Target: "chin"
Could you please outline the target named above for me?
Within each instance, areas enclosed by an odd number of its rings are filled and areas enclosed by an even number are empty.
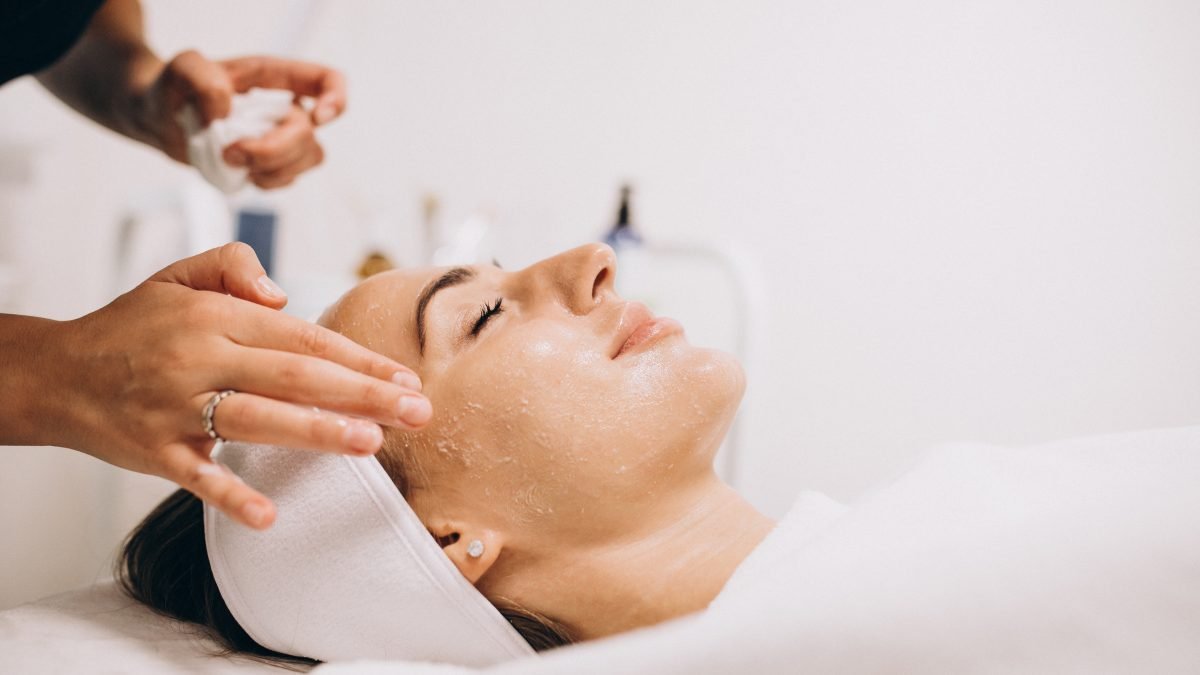
[[[692,347],[693,354],[685,362],[692,378],[699,380],[712,390],[714,395],[725,400],[731,408],[735,410],[744,393],[746,385],[745,372],[739,360],[732,354],[720,350]]]
[[[705,459],[709,465],[732,423],[745,390],[745,372],[737,358],[726,352],[691,347],[676,364],[678,374],[683,385],[680,389],[683,398],[674,404],[680,423],[679,430],[686,436],[682,439],[698,459]]]

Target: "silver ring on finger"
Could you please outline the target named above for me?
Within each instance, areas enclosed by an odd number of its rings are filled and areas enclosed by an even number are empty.
[[[206,402],[202,412],[202,420],[205,433],[212,439],[218,442],[223,442],[226,440],[219,435],[215,429],[214,422],[214,418],[217,407],[222,401],[237,392],[231,389],[226,389],[215,394]]]

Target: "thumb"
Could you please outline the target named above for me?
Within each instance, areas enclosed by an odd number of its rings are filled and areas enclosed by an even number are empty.
[[[150,281],[175,283],[197,290],[204,290],[223,293],[274,309],[282,308],[287,302],[286,293],[269,278],[251,247],[241,242],[232,242],[171,264],[151,277]]]
[[[192,102],[197,106],[206,126],[215,120],[229,116],[234,90],[229,76],[222,66],[208,59],[194,50],[188,50],[174,57],[165,67],[169,90],[174,90],[171,95],[182,102]]]

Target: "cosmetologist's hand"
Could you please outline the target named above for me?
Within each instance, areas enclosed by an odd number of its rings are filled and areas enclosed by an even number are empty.
[[[222,438],[361,455],[373,454],[382,446],[382,429],[372,421],[412,429],[425,424],[433,414],[416,375],[409,369],[324,328],[276,311],[287,302],[283,292],[268,279],[251,248],[243,244],[230,244],[172,264],[109,305],[79,319],[65,323],[56,331],[52,380],[58,383],[57,434],[50,443],[78,449],[118,466],[171,479],[247,526],[269,528],[276,514],[270,501],[209,458],[215,444],[202,425],[202,409],[215,393],[228,389],[237,391],[216,407],[213,427]]]
[[[258,87],[292,91],[298,99],[311,96],[315,101],[310,113],[297,104],[275,128],[260,138],[237,141],[224,149],[225,160],[229,165],[248,168],[250,180],[260,188],[269,189],[290,185],[298,175],[323,162],[324,152],[314,133],[315,127],[329,122],[341,114],[347,104],[344,77],[336,70],[321,65],[266,56],[243,57],[224,61],[212,61],[195,51],[184,51],[168,62],[139,97],[141,125],[161,150],[178,161],[187,162],[186,140],[177,116],[185,105],[195,105],[205,125],[230,114],[232,94]]]

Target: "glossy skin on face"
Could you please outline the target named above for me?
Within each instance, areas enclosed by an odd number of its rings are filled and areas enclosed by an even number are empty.
[[[654,525],[656,508],[693,483],[712,477],[712,458],[730,424],[744,388],[742,369],[730,355],[693,346],[668,322],[645,324],[646,314],[614,293],[615,260],[608,246],[592,245],[574,249],[517,272],[484,265],[470,268],[474,275],[434,294],[426,307],[424,351],[419,348],[416,312],[418,295],[446,269],[397,270],[372,277],[351,291],[321,319],[325,325],[416,370],[435,412],[429,424],[419,431],[388,430],[388,451],[401,457],[410,485],[408,500],[425,524],[435,531],[441,521],[466,522],[501,533],[510,559],[617,540]],[[617,355],[624,341],[639,325],[646,340]],[[477,321],[499,301],[500,307],[473,336]]]

